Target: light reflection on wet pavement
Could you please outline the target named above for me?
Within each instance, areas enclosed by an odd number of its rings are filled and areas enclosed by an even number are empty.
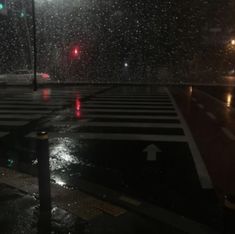
[[[214,223],[215,217],[210,214],[216,209],[214,195],[212,191],[207,194],[202,190],[187,142],[173,142],[155,141],[154,136],[167,138],[172,135],[177,139],[184,136],[184,132],[181,127],[154,127],[154,122],[159,124],[163,122],[167,125],[171,126],[172,121],[180,121],[168,95],[163,88],[147,87],[138,87],[134,88],[121,87],[91,97],[85,100],[81,99],[82,95],[75,90],[71,93],[48,90],[42,92],[42,100],[47,103],[66,100],[66,108],[57,111],[29,127],[27,133],[34,132],[41,129],[52,132],[57,134],[50,138],[50,157],[51,177],[54,182],[62,186],[79,188],[79,179],[83,179],[143,199],[204,222]],[[17,134],[12,136],[16,144],[28,150],[24,152],[11,150],[9,156],[14,162],[11,166],[30,173],[35,172],[36,164],[35,139],[29,138],[23,138],[19,140]],[[157,157],[157,162],[147,162],[145,148],[152,144],[156,144],[161,150]],[[151,140],[114,140],[110,139],[118,134],[131,137],[136,135],[142,139],[148,134]],[[109,105],[104,111],[97,106],[86,113],[85,103],[101,102],[105,105]],[[137,122],[136,127],[124,127],[118,126],[122,122],[135,122],[140,115],[142,119]],[[144,105],[133,105],[132,101],[145,102],[152,104],[147,113]],[[129,113],[117,106],[116,100],[121,106],[129,102]],[[175,114],[169,113],[163,108],[168,101]],[[94,139],[79,139],[76,134],[87,136],[89,132]],[[81,126],[84,122],[97,123],[102,126]],[[202,216],[200,206],[209,207],[209,211]],[[95,139],[100,134],[106,135],[107,139]],[[105,126],[106,122],[116,123],[117,126]],[[139,127],[138,125],[150,123],[151,127]],[[30,169],[22,165],[22,160],[26,165],[32,164]],[[163,113],[153,112],[160,108]],[[75,133],[70,138],[69,133]],[[12,152],[17,156],[12,158]]]

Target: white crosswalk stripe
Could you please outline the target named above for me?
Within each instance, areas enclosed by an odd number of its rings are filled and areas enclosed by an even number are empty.
[[[23,126],[29,123],[29,121],[1,121],[0,119],[0,127],[1,125],[8,126]]]
[[[140,134],[122,134],[102,133],[85,133],[87,132],[79,133],[60,133],[50,132],[48,136],[53,138],[62,137],[70,137],[80,139],[92,139],[113,140],[121,140],[140,141],[144,141],[165,142],[187,142],[187,138],[185,136],[173,135],[158,135],[150,134],[152,135]],[[35,134],[34,132],[29,134],[25,137],[32,137],[32,138],[36,137],[36,132]]]
[[[157,115],[128,115],[122,114],[124,115],[119,115],[101,114],[93,114],[87,113],[85,116],[90,119],[91,118],[98,118],[115,119],[125,119],[129,120],[131,119],[135,120],[135,119],[152,120],[175,120],[180,119],[176,116],[172,116],[162,115],[161,116]]]
[[[0,137],[3,137],[9,134],[9,132],[0,132]]]
[[[9,135],[9,128],[12,131],[18,127],[22,127],[26,126],[32,122],[40,119],[46,116],[55,113],[53,112],[62,108],[70,103],[69,106],[75,102],[76,98],[86,97],[91,95],[104,89],[104,87],[93,88],[84,86],[84,87],[78,89],[73,87],[71,90],[53,89],[41,89],[36,92],[32,92],[22,88],[22,92],[18,89],[7,89],[2,92],[3,95],[0,101],[0,138]]]
[[[137,113],[177,113],[173,110],[158,110],[154,109],[154,110],[136,109],[128,109],[130,110],[124,109],[100,109],[98,108],[96,109],[82,108],[82,111],[85,112],[109,112],[118,113],[122,112],[127,113],[134,113],[132,114]]]

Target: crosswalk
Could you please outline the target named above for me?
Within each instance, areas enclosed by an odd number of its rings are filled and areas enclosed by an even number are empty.
[[[0,138],[4,137],[8,135],[13,131],[21,131],[17,128],[21,127],[25,127],[34,121],[40,120],[42,118],[50,115],[55,111],[59,110],[64,107],[71,105],[77,97],[81,98],[85,98],[91,95],[93,95],[97,92],[101,91],[105,87],[89,87],[85,86],[83,87],[68,89],[53,89],[46,88],[39,90],[36,92],[26,89],[19,89],[21,88],[13,89],[14,88],[5,89],[2,93],[0,101]]]
[[[46,123],[45,128],[49,133],[49,138],[71,138],[77,140],[94,140],[124,142],[124,141],[133,142],[146,142],[149,144],[162,144],[167,152],[172,145],[177,150],[177,143],[186,144],[180,148],[190,148],[191,153],[202,188],[211,188],[212,186],[208,173],[202,160],[199,152],[183,118],[167,89],[163,87],[150,89],[147,90],[142,87],[132,89],[128,87],[126,88],[118,87],[111,90],[95,96],[82,103],[78,114],[71,119],[71,114],[74,110],[59,114],[64,118],[54,119],[50,122]],[[27,137],[35,137],[35,132],[31,132]],[[171,144],[165,147],[166,142]]]
[[[68,129],[73,129],[73,131],[77,131],[85,136],[85,133],[94,134],[94,138],[97,136],[98,132],[102,132],[102,137],[106,134],[122,134],[123,138],[125,138],[125,134],[133,133],[143,135],[143,133],[156,132],[164,133],[167,135],[175,135],[175,140],[179,136],[184,136],[184,132],[177,113],[169,97],[164,88],[160,88],[152,94],[146,93],[146,95],[138,93],[143,92],[142,89],[131,91],[133,92],[128,91],[128,95],[119,88],[119,95],[112,93],[113,91],[102,94],[94,97],[85,102],[81,103],[81,113],[80,115],[82,120],[87,120],[80,122],[78,118],[66,123],[72,127]],[[49,129],[53,131],[53,126],[57,129],[60,125],[64,125],[64,120],[63,123],[53,121]],[[156,139],[155,135],[154,133],[152,139]],[[142,135],[140,139],[144,139]]]

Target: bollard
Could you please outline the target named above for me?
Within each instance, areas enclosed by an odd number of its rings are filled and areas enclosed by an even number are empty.
[[[226,195],[224,198],[224,232],[222,233],[227,234],[234,234],[235,232],[235,196],[233,195]]]
[[[47,132],[38,132],[37,135],[37,149],[38,169],[38,173],[39,193],[40,207],[40,211],[50,213],[51,211],[51,198],[50,183],[50,179],[49,158],[49,149],[48,136]]]

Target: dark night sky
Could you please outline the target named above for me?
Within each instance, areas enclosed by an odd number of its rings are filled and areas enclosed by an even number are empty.
[[[175,61],[179,59],[192,57],[195,52],[200,49],[200,45],[202,40],[202,29],[205,25],[214,26],[218,24],[225,25],[227,21],[226,13],[228,4],[221,0],[171,0],[167,1],[163,0],[158,0],[154,1],[150,0],[130,0],[116,1],[112,0],[88,1],[82,0],[78,2],[73,0],[68,0],[59,5],[54,2],[48,2],[37,7],[37,21],[39,56],[39,61],[46,66],[48,62],[56,53],[61,52],[54,50],[55,46],[61,50],[61,47],[68,46],[76,42],[83,42],[86,46],[86,52],[97,61],[103,64],[110,60],[112,64],[122,64],[122,60],[131,60],[135,62],[142,61],[155,64]],[[26,35],[25,21],[9,12],[9,16],[0,22],[0,30],[3,40],[0,44],[0,48],[3,52],[1,55],[0,61],[4,61],[8,64],[13,62],[17,63],[18,56],[22,56],[22,51],[27,54],[28,42]],[[30,14],[30,7],[27,1],[23,1],[29,15],[27,18],[29,32],[32,33]],[[21,9],[21,3],[13,6],[17,10]],[[10,0],[15,3],[20,1]],[[75,5],[70,4],[76,2]]]

